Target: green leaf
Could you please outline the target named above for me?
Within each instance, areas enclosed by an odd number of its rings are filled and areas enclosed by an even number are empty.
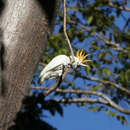
[[[110,69],[106,68],[103,68],[103,72],[104,72],[106,77],[108,78],[109,76],[113,74],[113,73]]]
[[[117,115],[117,113],[115,112],[113,112],[107,109],[106,112],[106,114],[110,115],[112,117],[116,117]]]
[[[121,81],[124,82],[125,82],[125,72],[123,71],[121,71]]]
[[[125,74],[125,78],[127,82],[130,81],[130,69],[128,69]]]
[[[101,78],[102,74],[102,73],[101,69],[99,69],[98,68],[97,73]]]
[[[90,111],[98,112],[99,111],[99,107],[91,107],[87,108],[87,110],[92,110]]]
[[[116,115],[117,120],[121,121],[122,124],[124,124],[128,125],[128,122],[124,116],[117,115],[117,117]]]
[[[96,91],[100,89],[103,85],[102,83],[99,84],[92,87],[92,90]]]
[[[93,20],[93,16],[90,16],[88,19],[88,24],[91,24]]]

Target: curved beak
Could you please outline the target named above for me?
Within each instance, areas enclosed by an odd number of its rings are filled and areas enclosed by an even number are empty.
[[[79,65],[86,67],[91,68],[87,65],[82,63]]]
[[[87,65],[82,63],[79,65],[86,67],[91,68]],[[87,62],[91,62],[93,60],[87,60]]]

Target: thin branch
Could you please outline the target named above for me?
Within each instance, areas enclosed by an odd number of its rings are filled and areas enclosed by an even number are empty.
[[[66,0],[64,0],[64,34],[66,38],[66,40],[69,46],[72,57],[72,63],[74,60],[74,55],[72,47],[68,36],[66,30]]]
[[[50,88],[45,87],[41,86],[43,87],[36,86],[32,86],[29,88],[33,89],[44,90],[48,90]]]
[[[118,45],[120,44],[109,40],[103,33],[96,33],[95,31],[95,35],[101,40],[102,40],[108,45],[114,46],[117,50],[122,51],[124,49],[122,48]]]
[[[93,95],[97,95],[103,97],[104,97],[103,94],[96,91],[84,90],[75,90],[61,89],[56,89],[55,92],[60,93],[71,93],[82,94]],[[87,98],[87,100],[91,101],[89,102],[94,102],[94,104],[96,100],[97,103],[108,104],[108,102],[104,99],[99,98],[95,100],[95,99]],[[35,86],[32,86],[29,88],[34,89],[43,90],[47,90],[50,88],[45,87],[41,87],[37,86],[39,87]],[[81,101],[83,98],[80,100],[77,101]]]
[[[100,98],[95,99],[89,98],[81,98],[67,99],[63,98],[65,99],[53,99],[56,101],[60,103],[87,103],[94,104],[95,103],[104,104],[108,106],[110,106],[121,112],[125,114],[129,114],[128,115],[130,114],[130,110],[129,109],[125,109],[119,106],[114,103],[109,103],[104,100]]]
[[[126,11],[130,12],[130,8],[128,8],[123,6],[119,6],[110,1],[109,0],[108,4],[110,7],[117,8],[117,9]]]
[[[100,103],[108,105],[123,113],[128,114],[130,114],[130,109],[126,109],[118,105],[114,102],[108,97],[104,94],[100,92],[89,90],[66,90],[68,89],[65,90],[61,89],[57,89],[56,92],[63,93],[69,93],[84,94],[91,94],[96,95],[104,99],[97,98],[99,99],[95,101],[98,103]],[[91,100],[95,102],[94,99],[90,98]]]
[[[129,96],[130,94],[130,90],[126,89],[126,88],[119,85],[113,82],[107,80],[99,79],[94,77],[82,76],[81,77],[88,80],[90,80],[100,82],[104,84],[108,84],[112,85],[118,89],[128,94]]]
[[[57,102],[62,103],[90,103],[91,104],[96,103],[103,104],[107,105],[109,103],[104,100],[100,98],[95,99],[89,98],[84,97],[86,98],[84,98],[78,98],[68,99],[62,98],[64,99],[53,99]]]
[[[120,44],[119,43],[113,42],[108,39],[103,33],[99,33],[95,32],[94,35],[98,37],[99,39],[104,41],[107,45],[110,45],[114,47],[113,49],[120,51],[126,51],[118,45]],[[71,20],[69,20],[69,23],[75,24],[81,27],[84,31],[88,32],[92,31],[92,28],[91,27],[87,27],[84,25],[75,21]]]
[[[105,44],[113,46],[112,50],[113,49],[119,51],[124,51],[122,52],[128,53],[128,51],[123,48],[119,45],[120,44],[109,40],[103,33],[98,33],[100,34],[96,33],[95,34],[99,39],[104,41],[105,43]]]
[[[54,87],[51,88],[47,90],[44,94],[45,97],[49,95],[49,94],[53,92],[58,88],[65,77],[69,71],[70,67],[69,65],[65,70],[65,72],[63,72],[62,76],[61,76],[54,86]]]
[[[60,99],[56,100],[56,101],[64,103],[75,103],[82,102],[86,103],[84,102],[91,103],[98,103],[107,105],[112,107],[121,112],[126,114],[130,114],[130,109],[126,109],[118,105],[109,98],[109,97],[102,93],[97,91],[87,90],[82,90],[78,89],[80,90],[76,90],[72,89],[74,90],[62,89],[55,89],[55,92],[60,93],[71,93],[80,94],[95,95],[99,96],[101,98],[94,99],[90,98],[86,98],[72,99],[62,99],[58,100]],[[44,87],[43,88],[41,87],[34,87],[32,88],[39,89],[48,89]]]
[[[124,33],[126,31],[124,30],[128,27],[126,26],[129,26],[130,20],[130,18],[128,18],[123,28]],[[122,16],[123,16],[123,15],[122,14]]]

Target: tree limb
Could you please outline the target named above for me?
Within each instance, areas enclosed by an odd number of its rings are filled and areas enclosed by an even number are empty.
[[[100,98],[95,99],[89,98],[84,97],[86,98],[81,98],[67,99],[63,98],[65,99],[53,99],[56,101],[60,103],[89,103],[94,104],[95,103],[104,104],[114,108],[122,113],[127,114],[129,115],[130,113],[130,109],[126,109],[121,107],[113,102],[107,102],[104,100]]]
[[[66,98],[62,99],[57,99],[56,101],[64,103],[66,102],[67,103],[76,103],[80,102],[87,103],[85,102],[90,103],[98,103],[107,105],[112,107],[121,112],[126,114],[130,114],[130,109],[126,109],[118,105],[109,98],[109,97],[102,93],[97,91],[87,90],[79,90],[81,89],[77,90],[73,90],[75,89],[70,90],[66,89],[55,89],[55,92],[60,93],[71,93],[80,94],[95,95],[99,96],[100,98],[95,99],[91,98],[88,98],[84,97],[86,98],[71,99],[64,99]],[[39,89],[43,90],[42,89],[46,90],[48,88],[42,87],[30,87],[35,89]]]
[[[130,12],[130,8],[128,8],[123,6],[119,6],[110,1],[109,0],[108,4],[110,7],[117,8],[117,9],[126,11]]]
[[[100,92],[89,90],[66,90],[68,89],[65,90],[61,89],[57,89],[56,92],[63,93],[69,93],[84,94],[89,94],[96,95],[102,98],[104,98],[102,99],[106,101],[105,104],[102,100],[102,103],[110,106],[116,109],[121,112],[126,114],[130,114],[130,109],[126,109],[118,105],[112,101],[109,97],[104,94]]]
[[[68,99],[62,98],[64,99],[53,99],[56,101],[60,103],[90,103],[91,104],[96,103],[103,104],[107,105],[109,103],[104,100],[100,98],[95,99],[89,98],[84,97],[86,98],[84,98],[78,98]]]
[[[97,78],[93,77],[84,76],[80,76],[83,78],[89,80],[100,82],[104,84],[108,84],[112,85],[118,89],[124,92],[129,95],[130,95],[130,90],[126,89],[125,87],[119,86],[119,85],[115,83],[110,81]]]

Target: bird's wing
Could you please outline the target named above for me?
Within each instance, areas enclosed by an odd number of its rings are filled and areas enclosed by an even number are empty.
[[[50,71],[54,71],[58,68],[59,70],[59,66],[68,65],[70,62],[69,56],[68,58],[66,55],[60,55],[55,57],[48,63],[50,64],[47,64],[40,74],[40,77],[46,73],[46,72]]]

